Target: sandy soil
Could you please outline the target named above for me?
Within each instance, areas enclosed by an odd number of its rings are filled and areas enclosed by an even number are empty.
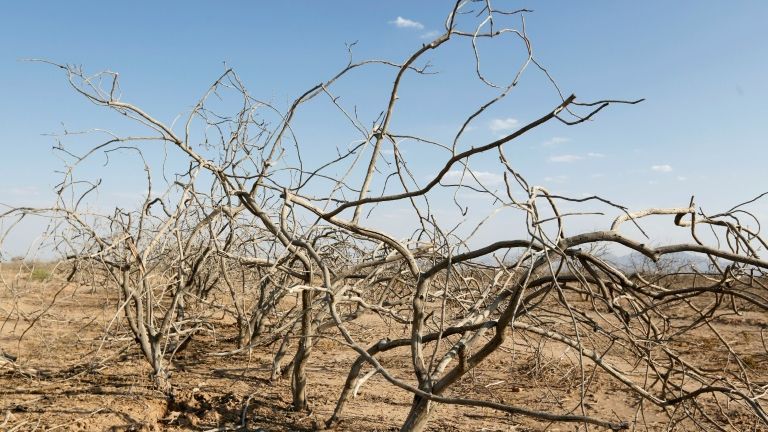
[[[234,326],[223,323],[215,332],[196,337],[185,351],[174,359],[172,379],[178,389],[177,403],[170,405],[151,385],[149,369],[128,334],[115,319],[115,296],[98,288],[65,286],[53,282],[29,281],[26,274],[3,271],[6,287],[0,290],[0,361],[0,430],[15,431],[28,430],[197,431],[232,428],[245,421],[249,430],[313,430],[322,426],[331,413],[355,355],[332,338],[317,341],[309,372],[312,414],[291,412],[289,379],[269,382],[273,347],[227,357],[213,357],[210,352],[233,350]],[[493,356],[477,372],[463,379],[451,394],[510,403],[536,409],[567,410],[575,406],[582,380],[574,355],[548,347],[538,362],[531,354],[533,348],[518,340]],[[411,396],[375,375],[349,403],[337,431],[397,431],[408,411]],[[430,431],[484,431],[575,430],[576,425],[549,425],[518,416],[505,415],[491,410],[439,405],[431,420]],[[768,327],[767,315],[752,312],[718,320],[718,330],[734,347],[753,354],[746,356],[768,381],[768,358],[760,343],[760,330]],[[599,372],[589,376],[586,397],[589,413],[608,419],[635,420],[638,399]],[[359,338],[370,344],[387,334],[394,336],[405,329],[386,329],[375,317],[364,317],[355,329]],[[714,336],[701,334],[688,340],[687,352],[714,360],[727,358],[727,353],[712,350]],[[409,359],[407,349],[382,355],[382,363],[403,379],[409,378]],[[644,420],[635,424],[638,430],[663,430],[667,420],[648,409]],[[736,417],[735,428],[748,430],[754,419]],[[102,337],[108,327],[112,337]]]

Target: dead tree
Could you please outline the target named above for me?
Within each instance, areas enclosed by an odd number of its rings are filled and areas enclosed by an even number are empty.
[[[97,184],[46,213],[61,220],[62,249],[70,259],[89,260],[102,266],[123,295],[120,307],[162,390],[170,389],[164,364],[171,335],[193,334],[204,326],[208,293],[226,293],[238,331],[238,348],[228,354],[277,345],[272,377],[291,374],[293,409],[310,408],[307,370],[318,335],[340,337],[357,355],[328,426],[339,423],[350,395],[376,373],[414,398],[401,430],[424,431],[436,406],[447,404],[487,408],[545,422],[567,422],[619,430],[644,421],[646,411],[664,417],[670,427],[724,428],[738,419],[755,427],[768,422],[762,399],[768,388],[754,379],[761,374],[715,327],[719,316],[744,310],[767,312],[764,250],[768,247],[743,204],[719,214],[707,215],[692,202],[679,208],[634,211],[601,197],[571,198],[531,184],[516,170],[509,151],[525,134],[554,122],[577,127],[611,105],[635,104],[641,100],[582,101],[562,91],[534,55],[523,20],[528,10],[495,10],[489,1],[455,2],[440,35],[401,61],[377,60],[354,61],[350,46],[350,60],[337,74],[302,93],[284,111],[252,96],[235,72],[227,68],[180,123],[169,125],[122,98],[117,73],[87,74],[77,67],[60,64],[74,90],[96,105],[116,111],[148,131],[146,136],[109,135],[107,140],[79,156],[62,146],[74,158],[70,168],[97,154],[112,154],[116,149],[165,147],[184,168],[167,174],[166,192],[158,198],[148,191],[139,209],[89,216],[78,204]],[[495,93],[468,111],[452,139],[445,142],[398,129],[396,115],[404,81],[431,74],[428,58],[461,41],[470,47],[478,84]],[[460,395],[455,389],[471,375],[481,374],[490,359],[516,350],[534,363],[524,373],[540,369],[544,348],[569,353],[578,398],[572,405],[540,410],[474,394]],[[517,88],[524,73],[538,73],[552,84],[552,102],[537,118],[485,143],[468,138],[467,132]],[[303,157],[315,143],[297,133],[297,113],[310,103],[329,105],[356,136],[355,142],[320,161]],[[350,71],[378,67],[390,71],[393,77],[378,117],[364,120],[335,93],[337,83],[350,77]],[[586,403],[594,377],[600,375],[638,398],[635,418],[614,418]],[[525,53],[504,84],[495,83],[481,67],[481,46],[485,41],[513,38]],[[708,268],[666,267],[663,272],[633,271],[601,255],[607,244],[610,250],[628,250],[655,263],[682,252],[707,259]],[[364,347],[347,327],[363,315],[374,315],[389,325],[407,328],[406,336]],[[466,196],[486,199],[487,215],[470,227],[445,224],[434,210],[435,203],[452,200],[462,217],[467,213]],[[696,328],[710,332],[728,357],[703,366],[684,350],[686,336]],[[372,215],[391,205],[403,205],[414,222],[412,236],[402,239],[375,225]],[[666,217],[689,235],[689,242],[658,245],[642,228],[647,217]],[[519,236],[500,231],[494,242],[482,243],[473,237],[498,212],[524,229]],[[567,227],[571,218],[612,214],[613,222],[606,230],[574,233]],[[429,149],[438,168],[427,173],[400,148],[409,143]],[[411,376],[403,377],[381,365],[379,358],[384,351],[408,358]],[[497,159],[498,188],[472,167],[479,158]],[[61,189],[71,192],[80,185],[69,174]],[[282,361],[294,340],[297,351],[286,367]],[[555,392],[543,380],[541,390]],[[41,210],[15,209],[12,214]]]

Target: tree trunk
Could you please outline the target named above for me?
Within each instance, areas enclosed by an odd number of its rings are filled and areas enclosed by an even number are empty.
[[[419,396],[415,395],[410,411],[403,425],[400,430],[402,432],[420,432],[426,429],[430,415],[432,406],[430,401]]]
[[[291,340],[291,333],[294,329],[292,327],[283,337],[281,342],[275,355],[273,359],[272,371],[271,372],[270,380],[273,381],[277,380],[285,376],[284,374],[284,370],[282,366],[282,361],[286,354],[288,350]]]
[[[308,409],[308,405],[306,393],[307,378],[306,375],[306,367],[310,354],[312,346],[312,318],[311,314],[312,298],[312,292],[308,290],[304,290],[301,295],[303,312],[302,316],[301,331],[301,335],[297,352],[294,362],[292,385],[293,407],[294,411],[300,411]]]
[[[152,377],[155,387],[163,393],[169,401],[173,401],[175,396],[175,392],[168,373],[164,368],[160,368],[153,371]]]

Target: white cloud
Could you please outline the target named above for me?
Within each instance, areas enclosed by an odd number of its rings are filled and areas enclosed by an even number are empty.
[[[436,30],[432,30],[420,35],[420,38],[425,39],[431,39],[436,38],[439,34],[440,36],[440,32]]]
[[[503,176],[499,174],[485,171],[465,170],[450,170],[444,177],[445,180],[452,183],[475,184],[477,183],[475,179],[486,186],[491,186],[501,184],[503,181]]]
[[[508,131],[514,129],[519,123],[518,119],[510,118],[504,119],[494,119],[490,122],[489,127],[491,131],[497,132],[504,131]]]
[[[550,157],[549,160],[550,162],[565,163],[569,163],[584,159],[583,158],[582,156],[567,154],[563,154],[565,155],[558,155]]]
[[[392,24],[399,28],[413,28],[421,30],[424,29],[424,25],[418,22],[398,16],[395,20],[389,22],[389,24]]]
[[[387,155],[393,156],[395,152],[394,153],[394,149],[390,148],[386,148],[381,150],[381,153]],[[405,150],[399,149],[398,148],[398,153],[399,155],[403,155],[407,153]]]
[[[23,186],[19,187],[12,187],[9,189],[7,191],[9,195],[18,196],[36,196],[40,195],[40,190],[35,186]]]
[[[565,183],[568,179],[568,177],[564,175],[558,175],[556,176],[548,176],[544,178],[544,181],[550,183]]]
[[[552,137],[552,138],[542,143],[542,146],[546,147],[550,147],[562,144],[564,144],[571,141],[571,139],[570,138],[562,137]]]
[[[677,176],[677,180],[680,181],[686,181],[687,179],[687,177],[683,176]]]
[[[569,163],[574,162],[588,158],[604,158],[606,155],[602,153],[594,152],[590,152],[585,155],[586,156],[570,154],[566,154],[550,156],[548,160],[551,162],[562,163]]]
[[[653,171],[667,173],[672,171],[673,170],[671,166],[667,164],[662,164],[660,165],[652,165],[650,169]]]

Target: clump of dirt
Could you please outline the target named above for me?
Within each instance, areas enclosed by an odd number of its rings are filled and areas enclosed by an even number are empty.
[[[191,427],[214,424],[234,428],[242,424],[242,410],[244,401],[242,397],[231,392],[216,394],[194,388],[190,390],[184,390],[176,394],[173,401],[168,406],[166,415],[162,420],[163,424],[170,426]]]

